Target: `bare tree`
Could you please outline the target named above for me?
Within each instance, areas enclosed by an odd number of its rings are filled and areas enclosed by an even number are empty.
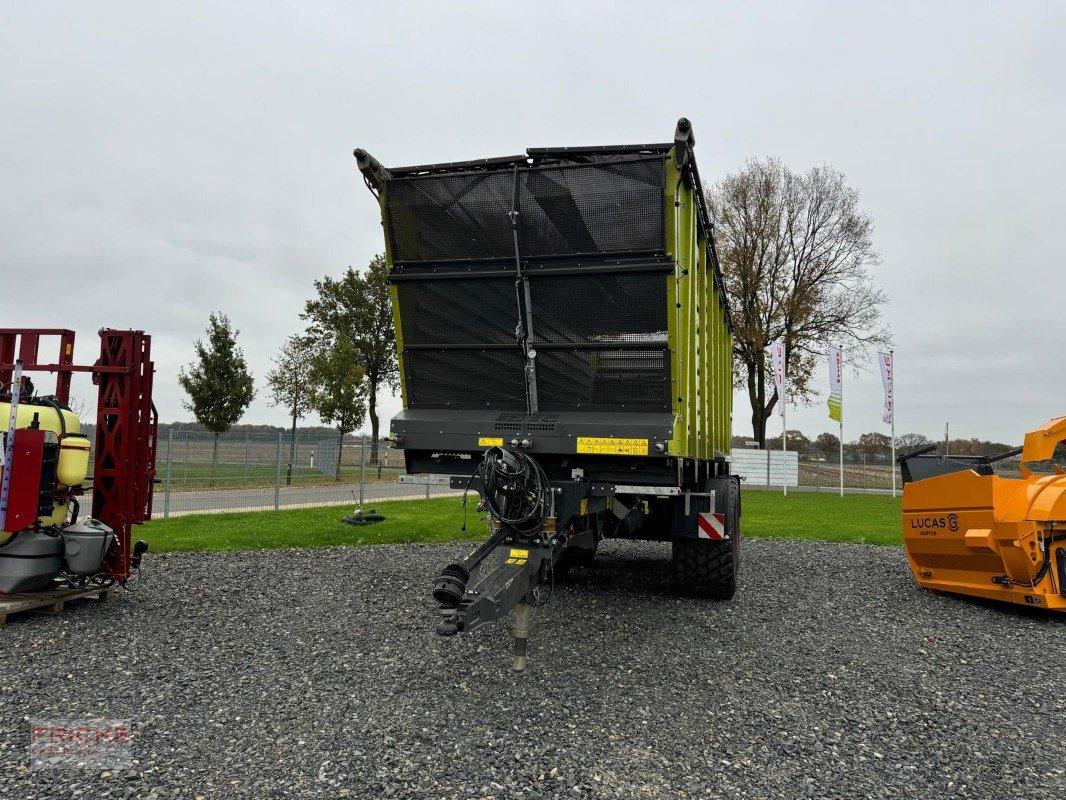
[[[880,316],[886,295],[872,283],[869,270],[880,262],[872,241],[873,222],[859,209],[859,194],[847,185],[844,175],[827,166],[813,168],[803,174],[794,173],[775,159],[749,161],[739,173],[728,176],[706,191],[715,227],[717,249],[729,293],[734,333],[734,363],[736,384],[748,390],[754,439],[765,447],[766,423],[779,399],[768,362],[768,346],[781,338],[787,346],[786,368],[792,401],[810,402],[815,393],[811,378],[829,343],[844,345],[851,364],[867,356],[871,347],[890,344],[890,335]]]
[[[928,445],[932,443],[929,438],[922,434],[914,433],[905,433],[896,437],[896,444],[899,451],[905,453]]]
[[[96,409],[95,403],[91,403],[84,398],[72,394],[69,397],[66,405],[78,418],[83,425],[94,422]]]

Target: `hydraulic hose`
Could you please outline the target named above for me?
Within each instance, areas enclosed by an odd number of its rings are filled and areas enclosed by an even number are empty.
[[[493,447],[486,451],[478,474],[485,492],[485,499],[489,512],[504,527],[522,536],[531,536],[541,530],[550,512],[552,488],[542,467],[526,453],[519,451],[509,451],[499,447]]]

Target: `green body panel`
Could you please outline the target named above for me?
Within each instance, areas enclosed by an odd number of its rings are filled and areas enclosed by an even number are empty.
[[[693,190],[682,181],[671,154],[667,156],[664,191],[666,250],[675,262],[674,275],[668,276],[669,336],[674,423],[673,435],[668,451],[671,455],[712,460],[717,452],[728,455],[731,441],[732,394],[731,337],[721,292],[715,284],[713,266],[709,263],[706,234],[700,228]]]
[[[389,286],[392,309],[392,313],[395,331],[395,342],[398,359],[398,369],[402,403],[402,407],[405,411],[408,407],[407,384],[405,372],[403,355],[404,349],[403,337],[400,313],[400,306],[397,286],[394,284]]]

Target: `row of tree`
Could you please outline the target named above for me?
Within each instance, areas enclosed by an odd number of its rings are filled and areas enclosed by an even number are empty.
[[[801,430],[789,429],[786,434],[786,446],[788,450],[804,453],[819,453],[828,459],[837,459],[841,447],[838,436],[825,432],[810,440]],[[859,436],[857,440],[844,443],[845,457],[886,455],[891,451],[892,440],[889,436],[879,432],[868,432]],[[946,452],[955,455],[995,456],[1006,452],[1017,446],[973,438],[949,440],[946,444]],[[901,454],[935,443],[930,438],[918,433],[907,433],[896,437],[897,454]],[[782,436],[766,438],[767,449],[782,449]],[[733,447],[750,447],[750,441],[740,436],[733,436]],[[940,447],[941,452],[945,452],[945,447]]]
[[[291,484],[297,423],[312,412],[337,431],[339,439],[358,429],[369,415],[372,439],[371,462],[377,462],[380,422],[377,410],[377,392],[396,389],[397,377],[392,316],[385,257],[378,254],[361,273],[350,267],[338,280],[327,276],[314,282],[316,295],[306,302],[301,317],[307,324],[305,330],[287,337],[265,378],[272,404],[286,409],[291,419],[292,446],[286,481]],[[203,428],[214,434],[212,465],[217,465],[219,438],[239,421],[256,395],[255,381],[237,341],[238,332],[224,313],[211,313],[204,340],[195,341],[195,361],[179,372],[178,382],[187,395],[183,403]],[[338,445],[338,475],[341,449]]]

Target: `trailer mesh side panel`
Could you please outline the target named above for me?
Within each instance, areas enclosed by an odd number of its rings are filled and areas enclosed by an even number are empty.
[[[408,262],[472,259],[505,258],[514,256],[513,232],[509,213],[513,204],[514,178],[511,171],[470,175],[431,176],[390,181],[386,192],[386,220],[392,240],[394,262]]]
[[[628,273],[617,275],[608,274],[560,276],[531,275],[530,284],[536,340],[555,343],[620,342],[666,343],[668,338],[666,283],[663,273]]]
[[[520,248],[523,254],[532,257],[661,250],[663,246],[663,160],[657,159],[537,169],[519,172],[519,211]]]
[[[587,164],[518,168],[495,172],[431,175],[389,181],[383,198],[394,263],[411,265],[396,284],[402,329],[407,400],[411,407],[495,408],[518,411],[525,408],[524,357],[514,338],[519,315],[513,277],[477,277],[477,272],[508,270],[515,256],[511,209],[518,209],[519,254],[524,262],[557,267],[563,256],[566,273],[529,272],[539,409],[658,410],[669,409],[666,280],[661,270],[584,273],[583,269],[608,265],[604,256],[664,252],[664,158],[657,156]],[[416,277],[419,272],[434,273],[446,262],[458,262],[451,277]]]
[[[441,344],[516,344],[515,330],[518,320],[518,310],[514,279],[452,279],[397,283],[404,345]]]
[[[664,159],[657,157],[612,162],[551,167],[526,167],[518,170],[517,203],[520,250],[522,258],[664,251],[663,210]],[[503,259],[515,257],[511,212],[515,199],[515,174],[512,169],[474,174],[450,174],[394,179],[387,184],[385,195],[385,217],[394,263]]]
[[[516,346],[505,348],[466,349],[414,349],[405,351],[404,360],[409,406],[413,408],[437,408],[454,406],[461,408],[491,408],[520,410],[525,408],[524,361],[522,351]]]
[[[668,352],[665,347],[657,349],[540,349],[537,358],[537,385],[540,409],[549,411],[582,409],[587,410],[612,410],[657,411],[670,409],[668,393]]]

